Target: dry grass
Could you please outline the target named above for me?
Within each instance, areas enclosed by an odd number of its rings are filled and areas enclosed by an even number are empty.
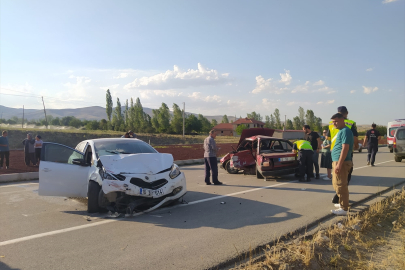
[[[391,197],[370,206],[367,210],[360,214],[348,216],[345,220],[326,229],[321,229],[314,235],[310,237],[302,237],[286,242],[279,241],[272,246],[266,246],[265,255],[260,261],[255,262],[251,253],[247,263],[239,265],[235,269],[243,270],[274,269],[378,269],[405,269],[405,190],[403,189]]]

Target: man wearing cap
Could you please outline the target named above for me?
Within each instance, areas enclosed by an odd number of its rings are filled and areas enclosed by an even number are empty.
[[[367,165],[370,165],[370,161],[371,162],[371,166],[376,166],[374,165],[376,153],[378,152],[378,141],[379,141],[381,137],[379,132],[376,128],[376,124],[372,123],[372,129],[368,130],[364,139],[363,144],[364,146],[368,142],[367,148],[368,150],[367,161]]]
[[[312,174],[313,160],[312,162],[313,152],[314,154],[313,149],[310,142],[306,140],[299,140],[293,143],[293,153],[297,153],[298,157],[299,167],[299,181],[301,182],[305,182],[305,178],[304,177],[307,173],[307,177],[306,181],[309,182]]]
[[[344,117],[344,122],[346,126],[347,127],[352,131],[354,142],[353,149],[356,150],[358,149],[358,134],[356,124],[356,122],[352,120],[347,119],[349,113],[346,107],[344,106],[339,106],[337,109],[340,114]],[[333,119],[331,122],[330,120],[328,132],[326,136],[331,142],[331,146],[330,148],[332,152],[334,146],[336,142],[336,137],[339,130],[335,128],[333,124]],[[336,203],[340,202],[337,194],[336,193],[332,200],[332,203],[336,204]],[[352,167],[349,172],[348,177],[348,186],[351,179],[351,175],[353,171],[353,167]],[[353,158],[353,150],[351,154]]]

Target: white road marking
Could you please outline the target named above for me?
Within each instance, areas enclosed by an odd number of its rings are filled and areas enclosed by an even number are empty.
[[[59,230],[52,231],[33,235],[0,242],[0,246],[5,246],[11,244],[13,244],[30,240],[58,234],[87,228],[114,222],[118,221],[118,219],[113,219],[111,220],[106,220],[89,224],[82,225],[68,228]],[[170,208],[170,209],[192,205],[209,201],[223,198],[237,195],[255,191],[266,189],[270,189],[272,187],[280,186],[298,182],[298,180],[293,181],[288,181],[290,182],[276,184],[248,190],[237,192],[225,195],[217,196],[205,199],[194,201],[187,204],[183,204],[176,206]],[[369,166],[354,168],[354,170],[369,167]],[[377,163],[376,165],[385,163],[393,161],[384,161],[386,162]],[[137,213],[138,216],[143,213]]]
[[[352,169],[355,170],[364,168],[368,168],[373,167],[371,165],[367,165],[365,166]],[[394,160],[389,160],[391,161],[387,161],[374,164],[377,165],[385,163],[391,162]]]

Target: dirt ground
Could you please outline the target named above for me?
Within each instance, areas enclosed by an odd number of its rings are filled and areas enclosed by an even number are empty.
[[[188,145],[167,145],[155,146],[155,149],[161,153],[168,153],[172,154],[175,160],[199,159],[203,157],[204,152],[203,148],[203,144],[190,144]],[[6,170],[5,168],[5,164],[3,164],[3,169],[0,170],[0,174],[6,174],[28,172],[38,172],[38,166],[26,166],[24,163],[24,152],[21,150],[11,150],[10,153],[10,168]],[[232,144],[235,148],[237,144],[230,143],[216,144],[220,148],[218,156],[222,156],[231,151],[232,151]]]

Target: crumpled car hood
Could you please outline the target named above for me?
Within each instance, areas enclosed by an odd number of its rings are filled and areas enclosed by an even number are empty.
[[[173,157],[171,154],[159,153],[145,153],[141,154],[131,154],[111,155],[101,156],[100,159],[106,171],[113,174],[155,174],[166,169],[170,168],[173,164]]]

